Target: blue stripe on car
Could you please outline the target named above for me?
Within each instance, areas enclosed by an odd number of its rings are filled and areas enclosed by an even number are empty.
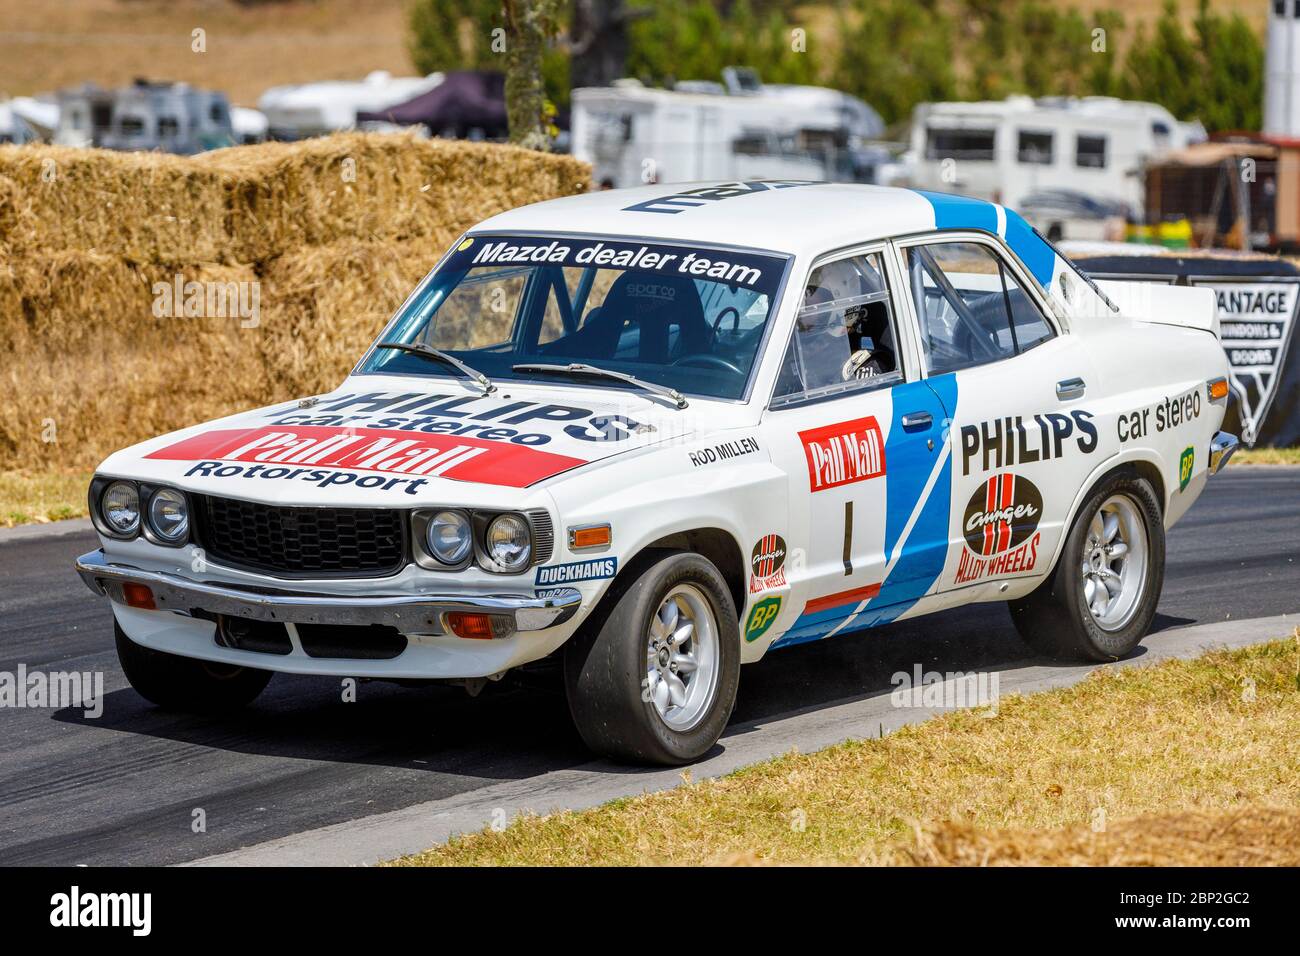
[[[878,592],[846,628],[846,633],[896,620],[930,590],[946,563],[951,496],[951,455],[947,456],[896,562]],[[885,447],[886,485],[884,552],[887,560],[892,556],[928,482],[936,461],[932,454],[918,454],[919,441],[904,430],[901,419],[905,413],[931,404],[936,397],[948,417],[956,413],[957,381],[952,373],[921,381],[896,385],[891,391],[893,408],[891,425]],[[790,629],[772,644],[773,649],[822,639],[845,619],[846,607],[802,614]]]
[[[1050,284],[1054,272],[1056,255],[1050,246],[1014,211],[1005,208],[1005,230],[1000,234],[998,228],[998,208],[987,201],[961,196],[917,190],[918,194],[930,202],[934,210],[936,229],[978,229],[1003,236],[1008,245],[1040,284],[1045,287]]]

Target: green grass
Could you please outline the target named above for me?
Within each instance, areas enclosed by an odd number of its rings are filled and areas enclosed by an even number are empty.
[[[86,492],[91,476],[90,472],[40,472],[0,471],[0,527],[54,521],[87,516]]]
[[[1229,462],[1229,468],[1233,465],[1295,465],[1300,464],[1300,448],[1243,448],[1238,451]]]
[[[1142,860],[1244,859],[1230,853],[1263,853],[1258,840],[1280,840],[1277,822],[1259,823],[1279,807],[1287,817],[1285,858],[1300,863],[1300,858],[1300,762],[1300,633],[1296,638],[1146,667],[1098,670],[1074,687],[1003,699],[992,719],[969,711],[943,715],[881,738],[849,742],[810,755],[790,754],[731,774],[582,811],[521,818],[499,832],[486,830],[396,861],[392,865],[636,865],[641,864],[962,862],[964,853],[952,847],[954,828],[962,845],[1011,846],[1011,862],[1079,858],[1078,844],[1098,850],[1090,837],[1099,815],[1141,833],[1162,851]],[[1111,845],[1102,862],[1133,860],[1124,841]],[[1224,842],[1225,820],[1256,835]],[[1206,834],[1220,834],[1217,857]]]

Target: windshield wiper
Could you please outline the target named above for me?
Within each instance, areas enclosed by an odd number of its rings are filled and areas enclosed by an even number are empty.
[[[683,409],[689,406],[685,396],[676,389],[643,380],[630,374],[581,363],[557,364],[526,364],[512,365],[512,372],[533,372],[551,374],[581,375],[606,378],[631,384],[643,390],[666,397],[672,400],[678,409]]]
[[[419,355],[451,365],[484,388],[485,393],[492,393],[497,388],[487,376],[451,354],[423,343],[380,342],[378,348],[398,350],[411,354]]]

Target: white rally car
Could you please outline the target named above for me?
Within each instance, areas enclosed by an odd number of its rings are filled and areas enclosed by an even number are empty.
[[[1040,652],[1102,661],[1128,654],[1148,631],[1162,586],[1166,535],[1237,446],[1220,428],[1229,389],[1210,291],[1114,282],[1099,289],[1012,212],[992,203],[894,188],[770,181],[608,191],[542,203],[494,216],[457,241],[336,391],[195,426],[111,455],[96,472],[88,502],[103,546],[78,560],[81,577],[112,602],[121,664],[135,689],[163,707],[213,708],[250,702],[275,672],[464,683],[473,690],[513,669],[559,653],[573,719],[590,747],[620,759],[677,764],[701,757],[725,729],[743,665],[777,649],[972,602],[1007,601],[1017,629]]]

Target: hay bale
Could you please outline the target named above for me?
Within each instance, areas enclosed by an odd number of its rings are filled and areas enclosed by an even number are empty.
[[[575,160],[502,146],[352,133],[294,143],[239,147],[191,157],[32,146],[0,148],[0,349],[18,357],[0,375],[8,399],[0,411],[0,468],[91,468],[116,448],[199,421],[337,386],[398,305],[460,232],[497,211],[586,189],[590,170]],[[237,315],[184,316],[158,307],[178,279],[212,288],[257,289],[258,321],[252,325]]]

